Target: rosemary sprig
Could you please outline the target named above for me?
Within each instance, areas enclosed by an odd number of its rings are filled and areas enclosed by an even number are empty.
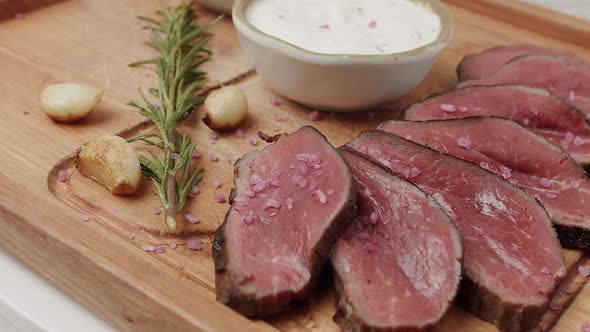
[[[212,35],[207,30],[220,19],[215,20],[203,26],[197,25],[191,2],[174,8],[163,5],[156,18],[138,17],[146,23],[145,29],[151,30],[151,37],[146,44],[158,52],[158,57],[133,63],[129,66],[154,65],[159,78],[159,85],[157,89],[149,89],[149,93],[159,100],[154,103],[149,100],[140,88],[139,92],[142,100],[140,103],[132,101],[128,104],[134,107],[155,125],[156,131],[130,139],[129,142],[141,141],[159,148],[161,152],[149,151],[150,157],[141,156],[140,161],[143,174],[151,179],[162,202],[165,214],[165,222],[169,230],[176,231],[176,216],[185,205],[187,197],[191,190],[201,179],[203,170],[190,171],[190,163],[195,146],[190,137],[179,134],[176,129],[177,124],[188,116],[196,106],[204,103],[204,97],[198,94],[206,80],[206,73],[197,70],[199,66],[210,58],[211,52],[205,46]]]

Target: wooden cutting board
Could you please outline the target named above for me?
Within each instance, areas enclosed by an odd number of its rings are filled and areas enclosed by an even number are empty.
[[[225,19],[214,27],[215,37],[212,42],[213,60],[202,68],[209,73],[211,87],[230,80],[238,84],[248,93],[251,114],[244,128],[246,140],[230,134],[224,135],[213,145],[209,139],[211,131],[200,122],[198,111],[184,123],[183,130],[192,134],[204,156],[196,162],[206,169],[201,191],[186,209],[203,220],[191,234],[178,238],[155,235],[143,230],[160,226],[163,221],[150,210],[159,204],[146,180],[137,196],[126,198],[114,197],[95,183],[74,172],[68,184],[56,181],[57,170],[72,169],[71,155],[86,140],[113,133],[130,135],[149,129],[141,125],[143,119],[125,103],[138,97],[137,87],[147,88],[155,84],[155,76],[146,70],[128,68],[127,63],[150,56],[150,52],[142,43],[148,36],[134,16],[152,14],[158,7],[158,1],[137,0],[61,1],[26,13],[17,20],[11,16],[0,22],[0,197],[0,248],[10,253],[123,331],[335,331],[338,327],[332,322],[334,299],[329,282],[322,283],[309,302],[286,314],[264,321],[250,321],[215,301],[213,264],[210,249],[213,232],[221,222],[228,206],[214,202],[215,193],[228,194],[231,187],[232,167],[228,160],[266,144],[261,142],[254,148],[247,139],[255,136],[254,124],[264,132],[291,131],[308,123],[309,110],[275,95],[252,70],[240,48],[230,19]],[[324,114],[321,121],[313,123],[337,146],[383,121],[397,116],[403,107],[432,93],[447,90],[456,84],[455,67],[463,55],[500,44],[535,43],[571,50],[590,60],[590,23],[514,1],[494,0],[447,0],[456,20],[456,33],[453,41],[420,87],[404,99],[370,112],[351,114]],[[87,119],[71,126],[52,123],[41,111],[38,100],[40,90],[46,85],[64,81],[86,82],[106,89],[103,101]],[[579,331],[583,322],[590,321],[590,291],[576,271],[579,264],[588,264],[588,257],[577,251],[566,250],[564,253],[570,272],[544,322],[546,329],[556,324],[554,331]],[[435,331],[496,331],[495,327],[457,308],[453,308]],[[182,244],[161,254],[143,252],[142,246],[172,243]],[[199,239],[206,243],[204,251],[190,251],[183,244],[189,239]],[[28,6],[32,1],[4,0],[4,6],[17,14],[19,2]],[[216,16],[199,8],[200,19],[205,22]],[[272,114],[288,115],[289,121],[272,121]],[[222,188],[215,190],[211,184],[216,178],[223,183]],[[281,106],[272,106],[271,98],[282,100]],[[83,213],[91,217],[85,224],[79,220]],[[208,156],[215,153],[220,161],[210,162]]]

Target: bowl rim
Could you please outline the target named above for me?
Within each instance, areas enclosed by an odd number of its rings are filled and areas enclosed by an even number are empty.
[[[392,60],[393,59],[397,60],[414,56],[419,55],[437,47],[443,48],[449,41],[452,35],[454,28],[454,22],[453,17],[448,8],[439,0],[410,0],[410,1],[424,4],[430,7],[441,20],[441,30],[437,38],[433,41],[429,43],[413,49],[401,52],[380,54],[351,54],[335,53],[337,54],[315,52],[296,45],[270,34],[263,32],[250,23],[245,15],[246,9],[251,2],[257,0],[235,0],[232,12],[233,18],[241,23],[249,30],[261,36],[265,39],[274,41],[291,49],[304,53],[304,54],[326,58],[370,59]]]

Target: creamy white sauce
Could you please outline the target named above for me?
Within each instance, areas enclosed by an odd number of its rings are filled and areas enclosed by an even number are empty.
[[[441,30],[440,17],[428,6],[409,0],[253,0],[246,10],[246,18],[254,26],[263,32],[310,51],[327,54],[379,54],[396,53],[414,49],[432,42],[436,40]]]

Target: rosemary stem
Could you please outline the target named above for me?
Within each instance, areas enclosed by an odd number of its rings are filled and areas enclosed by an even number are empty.
[[[176,163],[175,159],[170,156],[174,152],[169,145],[167,148],[167,155],[169,155],[168,161],[169,165],[169,171],[167,176],[166,187],[166,193],[168,205],[165,207],[166,221],[167,226],[171,230],[176,230],[176,217],[178,213],[177,204],[178,199],[177,195],[178,195],[175,172],[174,174],[173,170]],[[176,142],[175,132],[174,128],[168,132],[168,142]]]

